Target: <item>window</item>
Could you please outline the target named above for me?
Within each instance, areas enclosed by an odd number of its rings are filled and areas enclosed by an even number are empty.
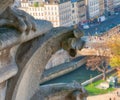
[[[79,4],[79,7],[83,7],[84,5],[85,4],[81,4],[80,6]]]
[[[73,13],[76,11],[72,10],[72,14]]]
[[[56,7],[53,8],[56,10]]]
[[[85,14],[79,16],[82,17],[80,18],[85,17]]]
[[[74,4],[72,4],[72,8],[74,8]]]
[[[75,24],[75,21],[73,21],[73,24]]]

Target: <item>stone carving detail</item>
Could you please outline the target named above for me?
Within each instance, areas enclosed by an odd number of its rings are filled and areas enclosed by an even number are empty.
[[[70,56],[75,57],[77,53],[76,49],[77,50],[81,50],[83,47],[85,43],[81,38],[84,34],[82,31],[76,28],[73,30],[73,35],[70,37],[64,40],[61,44],[63,49],[68,51],[70,55]]]
[[[55,54],[54,53],[46,65],[45,69],[49,69],[54,67],[63,63],[68,62],[70,61],[70,57],[67,51],[66,51],[62,49],[58,50]]]
[[[18,8],[13,8],[12,5],[14,2],[14,0],[0,0],[0,28],[2,29],[3,27],[8,28],[13,28],[17,30],[21,33],[26,32],[24,33],[29,33],[30,30],[36,31],[36,24],[34,18],[28,14],[23,11],[16,9]],[[3,42],[4,38],[3,39],[1,35],[0,37],[1,37],[0,43],[1,41],[0,48],[0,100],[5,100],[5,97],[7,85],[7,80],[12,77],[16,74],[18,70],[17,66],[15,62],[15,54],[17,50],[17,47],[13,48],[9,47],[5,49],[2,50],[2,49],[4,46],[3,44],[7,43],[7,41],[10,39],[6,38],[6,39],[7,40]],[[5,36],[8,37],[6,36],[9,34],[3,33],[7,35]],[[8,45],[10,42],[9,40],[9,42]]]
[[[43,33],[47,33],[52,27],[52,24],[45,21],[40,24],[31,16],[23,11],[20,10],[16,8],[13,8],[12,5],[14,2],[14,0],[0,0],[0,28],[1,30],[4,26],[5,27],[2,32],[3,32],[3,36],[2,38],[0,34],[0,38],[0,76],[0,100],[5,100],[6,92],[9,86],[7,88],[7,83],[9,83],[8,79],[9,79],[15,75],[18,71],[18,67],[15,60],[16,53],[20,44],[38,36],[39,36]],[[65,90],[70,91],[70,92],[64,97],[69,98],[69,93],[72,94],[75,90],[75,99],[76,97],[76,93],[78,96],[80,92],[81,93],[84,94],[85,92],[81,86],[76,87],[76,85],[74,84],[66,85],[60,85],[60,87],[56,87],[56,88],[53,92],[57,89],[56,94],[58,91],[58,93],[65,89]],[[67,39],[67,42],[69,46],[70,44],[70,48],[67,49],[68,51],[73,50],[80,49],[82,45],[83,42],[79,41],[81,36],[80,33],[78,36],[79,31],[77,30],[76,30],[72,33],[74,33],[74,37]],[[43,90],[41,94],[43,98],[46,94],[48,97],[52,95],[47,93],[54,88],[49,87],[51,88],[45,90],[44,92]],[[12,31],[7,32],[8,34],[5,33],[5,29],[7,30],[8,27],[10,30],[12,29],[15,31]],[[24,34],[21,36],[16,32],[23,33],[27,33],[28,35],[24,36]],[[36,33],[35,34],[29,34],[29,31],[33,31],[32,33]],[[63,99],[63,100],[67,100],[67,99]],[[36,32],[34,32],[34,31],[38,31]],[[68,99],[68,100],[72,100],[70,99]],[[16,100],[18,99],[13,99]],[[33,99],[36,100],[38,99]],[[40,99],[43,100],[45,99]],[[46,25],[47,23],[47,27]],[[17,29],[18,31],[16,31]],[[54,93],[52,94],[54,95]],[[49,98],[48,100],[50,100]],[[80,46],[77,46],[78,45]]]
[[[14,0],[0,0],[0,27],[5,26],[9,27],[13,27],[20,31],[21,32],[25,32],[26,30],[28,34],[30,30],[34,30],[35,32],[36,28],[34,18],[28,14],[23,11],[19,10],[16,8],[11,7],[11,6],[14,2]]]

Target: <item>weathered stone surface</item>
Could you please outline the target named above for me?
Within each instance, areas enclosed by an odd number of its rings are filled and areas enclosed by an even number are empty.
[[[30,99],[39,87],[40,79],[41,76],[46,64],[53,54],[57,51],[62,48],[61,44],[64,39],[68,39],[72,36],[74,36],[73,33],[72,28],[65,28],[63,27],[59,28],[55,28],[51,30],[52,26],[52,25],[50,22],[46,21],[35,21],[35,22],[37,25],[37,29],[35,32],[32,30],[29,31],[29,34],[25,34],[28,32],[24,32],[21,34],[18,33],[20,32],[11,28],[10,29],[5,27],[0,28],[0,50],[8,49],[7,53],[4,55],[3,55],[1,60],[5,60],[0,64],[4,65],[4,70],[3,68],[0,73],[2,73],[1,76],[1,82],[2,82],[8,79],[14,75],[15,75],[17,72],[17,75],[13,78],[9,80],[8,84],[6,100],[30,100]],[[19,48],[17,48],[15,49],[14,54],[11,49],[11,47],[18,45]],[[17,71],[17,65],[19,67],[18,74]],[[18,44],[23,44],[19,47],[19,45]],[[31,40],[32,41],[27,42],[29,40]],[[25,42],[27,43],[23,43],[23,42]],[[10,47],[10,49],[7,48]],[[2,69],[3,67],[3,66],[1,67]],[[32,40],[31,39],[33,39],[33,42]],[[17,50],[17,55],[16,53]],[[7,42],[6,40],[7,38]]]
[[[17,73],[18,69],[16,64],[12,64],[7,66],[2,66],[4,67],[0,69],[0,83],[4,82],[5,81],[13,76]]]
[[[68,40],[68,38],[64,40],[63,40],[61,44],[63,49],[68,51],[70,56],[75,57],[77,53],[76,49],[77,50],[81,50],[83,47],[85,43],[84,40],[81,39],[82,35],[83,37],[83,32],[78,29],[74,29],[73,32],[73,33],[69,38]]]
[[[80,67],[84,64],[86,63],[87,57],[79,57],[75,59],[74,59],[69,62],[64,63],[54,67],[54,68],[49,69],[44,71],[42,74],[40,84],[44,83],[45,82],[55,78],[66,74]]]
[[[50,58],[52,54],[53,54],[62,47],[61,42],[65,39],[70,38],[71,34],[73,35],[72,28],[63,28],[51,29],[53,28],[51,23],[47,21],[37,21],[31,16],[23,11],[11,7],[11,4],[15,3],[14,2],[14,0],[0,0],[0,50],[1,54],[0,63],[0,82],[4,82],[9,79],[7,90],[6,100],[30,100],[30,99],[39,87],[40,79],[41,75],[44,70],[46,64]],[[1,95],[6,92],[3,90],[1,93]],[[30,40],[33,39],[33,41],[26,42],[26,41]],[[10,78],[15,75],[17,73],[16,77]],[[3,85],[3,89],[7,88]],[[2,100],[1,98],[3,98],[4,100],[5,94],[4,96],[0,98]],[[68,35],[67,31],[68,32],[70,33]],[[52,30],[49,32],[47,31]],[[42,34],[47,33],[44,35]],[[6,51],[6,54],[2,54],[5,53]],[[15,47],[15,49],[11,49],[14,48]],[[17,50],[17,55],[16,53]]]
[[[66,51],[62,49],[60,50],[59,50],[54,54],[52,56],[48,62],[45,68],[46,69],[48,69],[56,66],[66,62],[69,62],[71,57],[70,56],[67,51]]]
[[[2,83],[0,83],[0,100],[5,100],[6,92],[7,86],[7,82],[5,81]]]
[[[9,79],[15,75],[18,71],[18,67],[15,60],[16,52],[19,46],[19,43],[20,44],[24,42],[34,38],[40,35],[42,35],[46,32],[47,32],[52,28],[52,24],[50,22],[42,20],[36,20],[35,22],[37,26],[37,29],[34,33],[32,30],[28,33],[30,34],[25,34],[28,32],[25,32],[22,34],[21,35],[19,31],[18,31],[13,28],[0,27],[0,83],[2,84]],[[3,89],[7,87],[5,85],[2,89],[1,87],[0,93],[1,97],[0,95],[0,100],[5,100],[2,98],[5,98],[6,89]],[[11,100],[9,97],[8,100]],[[11,87],[12,88],[15,86]],[[18,46],[16,46],[17,44]]]
[[[0,14],[4,12],[6,9],[8,7],[12,4],[14,0],[0,0]]]
[[[17,74],[14,78],[10,79],[8,84],[6,100],[30,100],[31,96],[35,93],[37,89],[39,89],[40,78],[44,70],[46,64],[53,54],[60,49],[61,49],[61,44],[60,44],[65,38],[71,36],[69,35],[73,34],[72,32],[72,28],[66,28],[62,27],[58,28],[55,28],[50,31],[44,35],[40,37],[34,39],[28,42],[22,44],[18,49],[16,57],[16,62],[18,66],[19,69]]]
[[[10,28],[0,27],[0,50],[1,50],[8,47],[15,45],[20,44],[27,41],[39,36],[41,36],[53,28],[52,24],[50,22],[43,20],[36,20],[35,22],[37,26],[37,28],[35,32],[34,32],[31,30],[27,36],[25,31],[23,34],[20,34],[20,32],[12,28]]]
[[[10,6],[16,1],[14,0],[0,0],[0,27],[4,26],[9,27],[13,27],[20,31],[21,33],[25,32],[29,33],[30,29],[31,30],[35,31],[36,30],[36,26],[35,19],[31,16],[25,12],[12,7]]]
[[[75,82],[73,83],[65,83],[53,84],[49,85],[41,86],[39,92],[38,90],[34,96],[33,96],[31,100],[76,100],[78,98],[81,100],[85,100],[83,99],[87,97],[87,93],[86,91],[79,83]]]

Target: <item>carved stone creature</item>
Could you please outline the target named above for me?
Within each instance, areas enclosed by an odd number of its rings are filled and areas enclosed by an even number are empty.
[[[26,30],[28,34],[30,30],[34,30],[35,32],[36,28],[34,18],[28,14],[23,11],[19,10],[16,8],[11,7],[12,5],[15,1],[16,0],[0,0],[0,27],[6,26],[9,27],[13,27],[20,31],[21,32],[25,32]]]
[[[62,40],[62,44],[61,44],[63,49],[68,51],[70,55],[70,56],[75,57],[77,53],[77,50],[81,50],[83,47],[85,43],[81,38],[84,34],[82,31],[77,28],[73,30],[73,36],[64,40],[63,42]]]

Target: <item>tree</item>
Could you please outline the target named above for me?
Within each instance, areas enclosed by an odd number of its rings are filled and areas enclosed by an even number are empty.
[[[90,68],[92,70],[97,70],[103,73],[103,78],[105,81],[106,77],[106,72],[108,69],[109,61],[109,57],[101,56],[91,56],[89,57],[88,57],[86,65],[87,65],[87,68]]]
[[[96,52],[95,56],[91,55],[93,56],[88,57],[86,65],[87,65],[87,68],[90,68],[92,70],[97,70],[103,73],[103,78],[105,81],[106,77],[106,72],[108,69],[109,61],[109,57],[110,53],[106,44],[102,44],[102,46],[100,42],[100,44],[98,43],[99,44],[94,43],[91,47],[95,49],[96,51]],[[102,38],[98,36],[97,38]]]
[[[39,3],[37,2],[35,2],[34,5],[34,7],[39,7]]]
[[[110,48],[112,54],[110,58],[110,64],[111,66],[116,68],[120,70],[120,35],[118,34],[116,34],[112,36],[111,37],[107,42],[108,48]]]

